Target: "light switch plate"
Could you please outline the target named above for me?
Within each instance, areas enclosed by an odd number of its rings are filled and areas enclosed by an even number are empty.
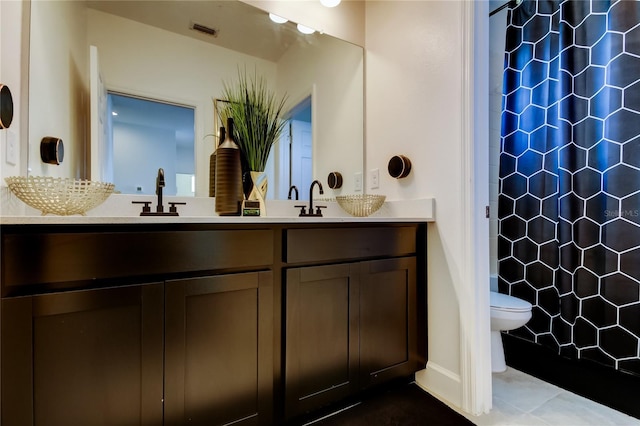
[[[370,170],[369,174],[370,186],[371,189],[378,189],[379,187],[379,169],[375,168],[377,169],[374,169]]]
[[[363,187],[362,177],[362,173],[359,172],[354,174],[354,191],[362,191]]]
[[[18,160],[18,139],[17,135],[15,131],[10,129],[7,129],[6,147],[6,151],[5,162],[11,165],[16,165]]]

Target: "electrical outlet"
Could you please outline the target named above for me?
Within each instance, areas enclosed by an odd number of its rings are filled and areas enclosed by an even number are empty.
[[[369,174],[370,186],[371,189],[378,189],[379,187],[379,169],[375,168],[377,169],[374,169],[370,170]]]
[[[362,177],[362,173],[358,173],[360,172],[354,174],[354,191],[362,191],[363,187]]]
[[[7,164],[13,165],[17,165],[18,151],[17,133],[9,128],[7,131],[6,146],[6,153],[5,160]]]

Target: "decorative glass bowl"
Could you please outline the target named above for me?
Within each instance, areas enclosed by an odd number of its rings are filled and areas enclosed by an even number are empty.
[[[357,217],[366,217],[377,211],[383,204],[386,198],[384,195],[366,194],[361,194],[359,195],[352,195],[336,196],[336,200],[342,209],[351,215]]]
[[[114,190],[114,184],[75,179],[31,176],[27,177],[18,176],[4,178],[9,188],[18,198],[28,205],[42,212],[42,215],[50,214],[63,215],[85,215],[87,211],[94,208],[106,200]]]

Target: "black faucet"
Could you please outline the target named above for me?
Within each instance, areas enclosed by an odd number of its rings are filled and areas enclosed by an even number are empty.
[[[288,195],[288,199],[291,200],[292,198],[292,193],[295,189],[295,200],[298,200],[299,198],[298,190],[296,186],[294,185],[292,185],[289,189]]]
[[[156,209],[157,213],[163,213],[164,209],[163,204],[163,189],[165,186],[165,181],[164,172],[163,168],[159,168],[158,173],[156,180],[157,207]]]
[[[314,180],[311,184],[310,186],[309,195],[309,214],[313,213],[313,189],[316,184],[319,188],[319,193],[320,195],[324,194],[324,193],[322,185],[318,180]],[[321,213],[318,209],[318,212],[321,216]]]
[[[309,209],[307,213],[305,205],[296,205],[295,207],[301,208],[299,216],[302,217],[306,216],[311,217],[322,217],[321,208],[326,208],[326,206],[316,206],[316,210],[314,213],[313,206],[313,189],[316,184],[319,189],[319,194],[324,194],[322,184],[318,180],[314,180],[310,185],[309,196]]]
[[[133,204],[143,204],[141,216],[179,216],[176,205],[185,205],[185,202],[169,202],[170,207],[168,212],[164,212],[163,199],[163,189],[165,185],[164,169],[159,168],[156,180],[156,185],[157,203],[156,212],[151,212],[151,206],[150,208],[151,201],[132,201]]]

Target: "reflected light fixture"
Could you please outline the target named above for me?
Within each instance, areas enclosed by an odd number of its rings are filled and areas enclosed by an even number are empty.
[[[279,16],[272,13],[269,13],[269,17],[272,21],[276,23],[281,24],[288,22],[289,21],[285,18]]]
[[[118,113],[116,111],[112,111],[112,116],[118,116]]]
[[[340,4],[341,2],[341,0],[320,0],[320,2],[323,6],[328,7],[334,7]]]
[[[316,31],[312,28],[308,27],[301,24],[297,24],[297,28],[301,33],[306,34],[312,34]]]

